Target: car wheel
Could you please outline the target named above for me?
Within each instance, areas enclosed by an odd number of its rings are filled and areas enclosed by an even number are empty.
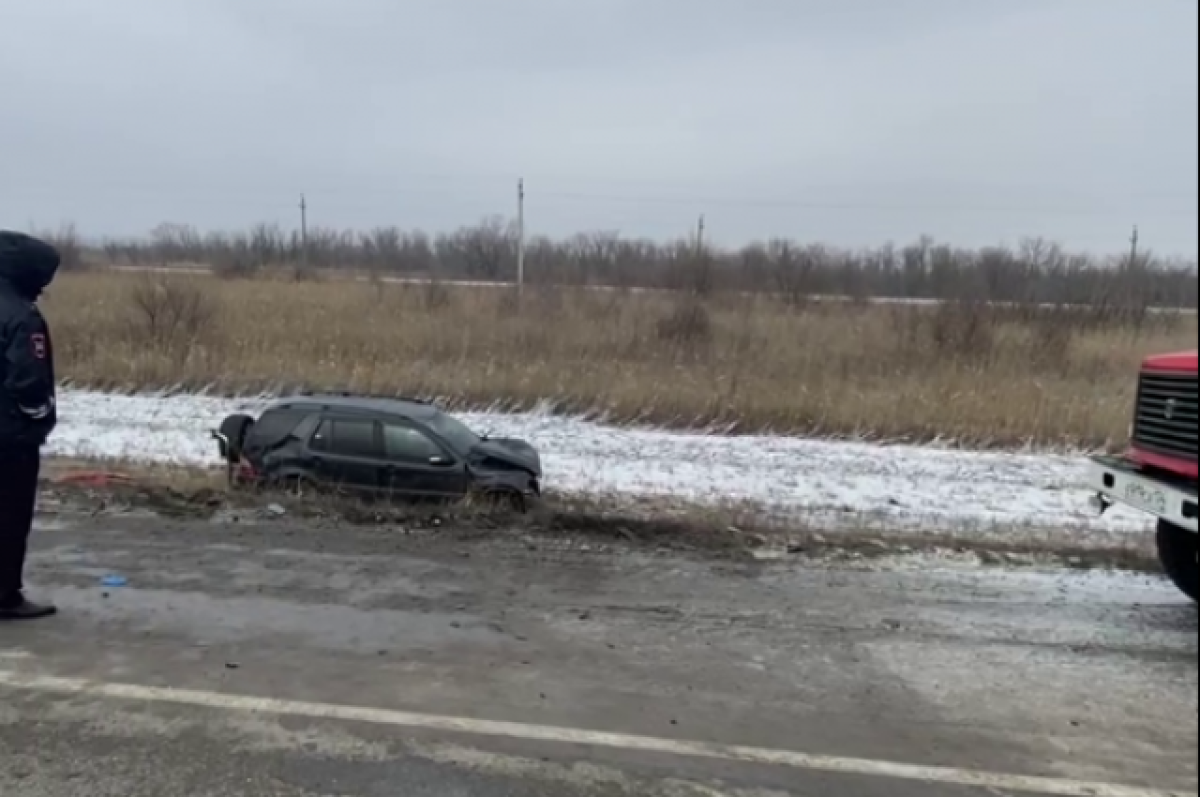
[[[527,507],[525,497],[520,493],[514,490],[496,490],[485,493],[483,497],[486,506],[495,511],[525,514]]]
[[[1194,533],[1160,520],[1157,535],[1158,548],[1160,560],[1167,574],[1178,588],[1193,601],[1197,601],[1200,594],[1200,539]]]
[[[300,499],[312,496],[315,492],[315,484],[309,479],[301,475],[294,475],[284,477],[278,482],[281,492],[290,497]]]

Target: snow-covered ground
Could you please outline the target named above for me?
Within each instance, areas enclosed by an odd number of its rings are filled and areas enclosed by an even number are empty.
[[[1083,534],[1121,534],[1147,531],[1149,523],[1141,514],[1118,508],[1099,519],[1088,505],[1088,493],[1082,488],[1084,456],[1032,453],[978,452],[929,447],[891,446],[764,436],[734,437],[622,428],[543,414],[465,413],[459,417],[478,430],[530,440],[542,451],[548,488],[564,492],[674,498],[700,502],[748,502],[786,512],[799,512],[831,523],[870,519],[888,528],[995,529],[1076,527]],[[60,398],[62,422],[48,446],[50,455],[86,458],[117,458],[150,462],[217,465],[215,446],[207,434],[227,413],[258,410],[262,402],[191,396],[126,396],[66,390]]]

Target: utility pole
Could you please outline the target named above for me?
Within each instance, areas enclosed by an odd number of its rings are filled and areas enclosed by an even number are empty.
[[[703,255],[704,242],[706,229],[706,220],[704,215],[702,214],[699,218],[697,229],[696,244],[696,252],[698,258]]]
[[[301,216],[301,268],[306,272],[308,265],[308,244],[307,205],[306,196],[302,193],[300,197],[299,207]]]
[[[518,181],[518,194],[517,231],[518,235],[517,248],[517,286],[519,302],[523,302],[524,293],[526,249],[525,212],[525,185],[523,178]]]
[[[1137,225],[1134,225],[1130,241],[1131,247],[1129,264],[1130,268],[1136,267],[1138,263],[1139,229]]]

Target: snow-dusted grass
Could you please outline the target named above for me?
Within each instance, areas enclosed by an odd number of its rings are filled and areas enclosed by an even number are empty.
[[[95,389],[134,390],[215,385],[227,394],[297,386],[452,398],[463,407],[502,406],[525,411],[551,400],[562,413],[677,429],[723,426],[746,432],[919,441],[953,439],[981,447],[1024,445],[1104,445],[1126,434],[1139,362],[1148,354],[1195,346],[1197,317],[1117,312],[1106,302],[1083,308],[1014,307],[967,303],[923,306],[786,301],[777,296],[606,293],[580,290],[531,288],[521,309],[512,293],[489,288],[218,279],[196,275],[64,273],[45,300],[62,378]]]
[[[813,524],[832,528],[851,523],[860,529],[865,521],[886,530],[1032,534],[1037,529],[1077,529],[1080,535],[1120,536],[1148,531],[1149,523],[1142,515],[1117,508],[1101,519],[1087,506],[1088,493],[1080,488],[1085,458],[1075,454],[983,452],[945,448],[822,441],[766,436],[735,437],[615,427],[548,414],[463,413],[460,417],[479,431],[531,440],[542,451],[549,490],[595,496],[661,497],[703,505],[749,504],[776,515],[802,514]],[[186,465],[220,465],[209,433],[227,413],[259,410],[264,402],[197,396],[118,395],[68,390],[61,397],[62,423],[49,444],[49,455],[85,459],[115,459]]]

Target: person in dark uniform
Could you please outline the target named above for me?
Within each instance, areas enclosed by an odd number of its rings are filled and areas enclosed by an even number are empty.
[[[60,265],[60,255],[51,245],[25,234],[0,230],[0,621],[40,619],[56,614],[55,607],[31,603],[24,594],[23,574],[35,508],[42,447],[57,423],[56,388],[53,349],[49,329],[35,302],[54,278]]]

